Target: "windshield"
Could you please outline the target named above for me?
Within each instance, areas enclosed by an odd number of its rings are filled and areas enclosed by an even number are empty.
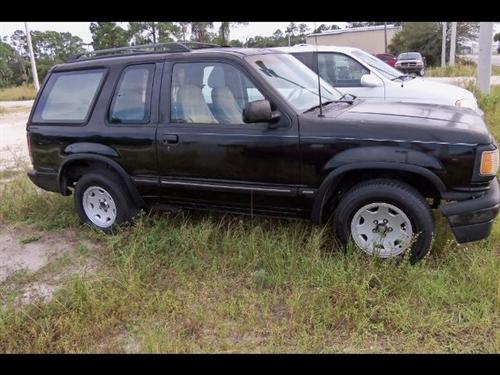
[[[319,104],[318,85],[318,77],[315,72],[310,69],[294,57],[288,54],[267,54],[265,55],[259,55],[247,56],[246,59],[254,69],[258,71],[274,89],[298,111],[303,112],[314,106]],[[325,81],[320,78],[321,86],[322,103],[333,100],[338,100],[342,94]]]
[[[399,77],[403,74],[402,73],[378,58],[373,56],[372,55],[361,50],[352,50],[351,53],[382,74],[387,78],[391,79]]]
[[[421,59],[421,57],[419,53],[406,52],[408,53],[403,53],[398,56],[398,60],[412,60]]]

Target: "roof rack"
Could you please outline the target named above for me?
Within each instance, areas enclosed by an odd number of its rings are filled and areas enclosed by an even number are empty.
[[[222,46],[215,44],[195,42],[171,42],[167,43],[162,43],[139,45],[90,51],[75,55],[69,58],[66,62],[72,62],[91,59],[102,58],[114,55],[132,55],[136,54],[159,53],[189,52],[194,49],[222,47]]]

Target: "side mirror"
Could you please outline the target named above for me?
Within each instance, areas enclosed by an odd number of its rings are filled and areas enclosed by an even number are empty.
[[[374,75],[368,74],[363,74],[365,75],[361,76],[360,82],[363,87],[378,87],[382,86],[382,82],[376,77]]]
[[[276,122],[279,118],[279,114],[272,111],[270,102],[267,100],[257,100],[259,101],[248,102],[243,112],[243,121],[246,123],[250,123],[269,122],[267,123]]]

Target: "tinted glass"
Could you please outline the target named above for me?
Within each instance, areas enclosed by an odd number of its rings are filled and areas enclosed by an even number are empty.
[[[318,53],[318,67],[320,76],[331,84],[336,87],[357,87],[361,86],[361,77],[369,72],[365,67],[358,62],[347,55],[334,53]]]
[[[145,123],[149,122],[150,114],[150,101],[152,82],[152,76],[154,71],[154,67],[151,63],[147,65],[140,65],[126,68],[122,74],[121,78],[115,93],[109,116],[110,122],[115,123]]]
[[[172,77],[171,108],[171,121],[185,123],[222,124],[244,124],[242,114],[245,107],[249,102],[265,99],[263,95],[255,86],[250,79],[238,69],[229,64],[212,62],[205,63],[179,63],[174,65]]]
[[[102,80],[104,74],[103,70],[89,70],[85,71],[53,73],[49,79],[40,98],[34,117],[34,122],[74,122],[81,123],[86,119],[89,113],[90,109]]]

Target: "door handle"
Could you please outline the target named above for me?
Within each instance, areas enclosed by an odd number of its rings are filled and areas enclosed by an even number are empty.
[[[174,134],[164,134],[162,140],[163,143],[166,144],[174,144],[178,143],[179,139],[178,135]]]

